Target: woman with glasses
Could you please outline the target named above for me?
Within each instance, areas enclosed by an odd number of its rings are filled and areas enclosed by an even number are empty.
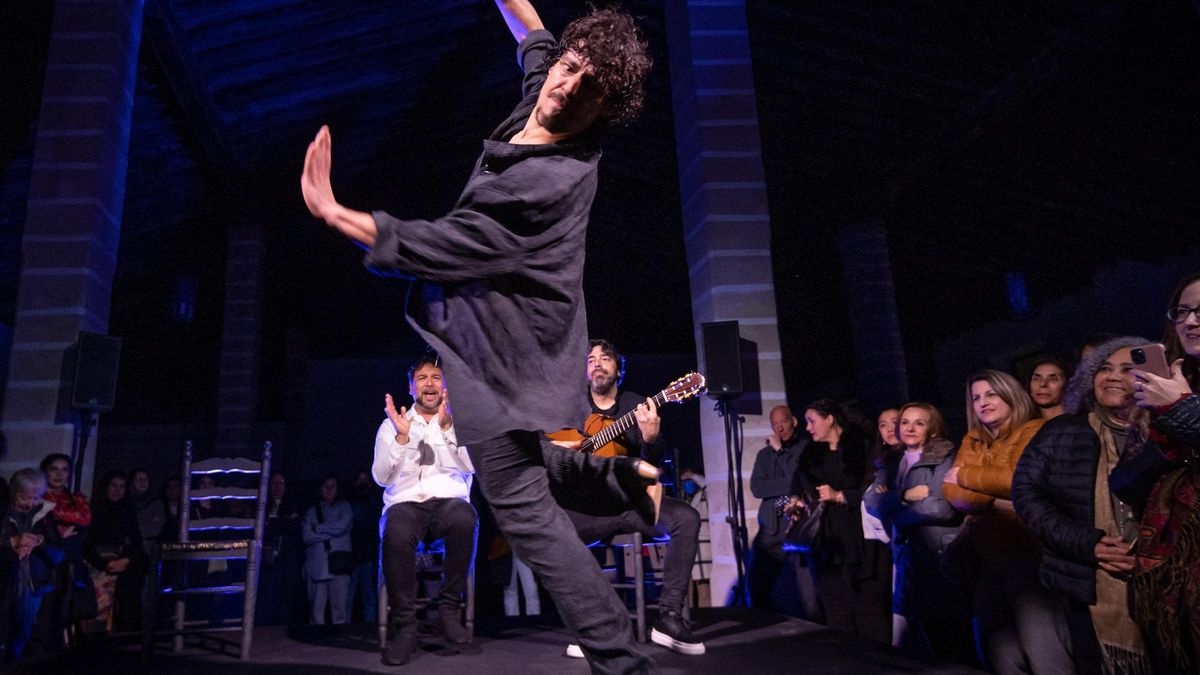
[[[1171,365],[1169,379],[1139,369],[1134,371],[1134,400],[1150,413],[1149,439],[1139,448],[1130,448],[1109,477],[1111,490],[1140,514],[1140,534],[1134,550],[1135,566],[1132,582],[1132,617],[1143,629],[1155,673],[1194,673],[1200,666],[1200,451],[1200,307],[1200,272],[1184,278],[1169,298],[1165,344]]]
[[[1073,673],[1069,637],[1061,601],[1037,581],[1041,544],[1017,519],[1011,499],[1012,475],[1026,445],[1044,423],[1029,395],[1015,378],[997,370],[983,370],[968,378],[966,390],[967,432],[941,488],[944,498],[968,516],[947,557],[957,563],[956,577],[973,588],[972,602],[979,657],[996,673]]]

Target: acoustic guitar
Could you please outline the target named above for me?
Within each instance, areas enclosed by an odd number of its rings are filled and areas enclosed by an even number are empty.
[[[567,428],[559,431],[547,433],[547,437],[557,445],[604,457],[625,456],[629,454],[629,449],[626,445],[624,433],[636,424],[635,411],[631,411],[616,419],[597,413],[591,414],[585,422],[582,430]],[[676,380],[653,397],[655,404],[661,406],[667,403],[679,403],[703,392],[705,388],[705,377],[698,373],[692,372]]]

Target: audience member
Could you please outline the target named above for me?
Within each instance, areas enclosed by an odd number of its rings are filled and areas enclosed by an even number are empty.
[[[310,622],[315,625],[326,624],[326,607],[328,607],[332,624],[346,624],[349,620],[346,611],[346,598],[349,585],[349,576],[352,566],[352,556],[344,569],[331,569],[330,561],[337,557],[330,554],[341,552],[349,557],[351,547],[350,536],[353,514],[349,503],[339,498],[338,480],[329,475],[321,482],[318,502],[307,510],[302,518],[301,531],[302,539],[306,547],[304,571],[310,605]]]
[[[43,599],[36,622],[34,639],[50,650],[60,650],[65,644],[64,636],[73,631],[75,625],[94,618],[98,612],[95,588],[83,556],[83,545],[92,516],[89,500],[81,493],[68,491],[67,486],[70,475],[70,457],[60,453],[52,453],[45,456],[40,464],[48,485],[43,499],[54,504],[53,514],[61,535],[64,555],[55,568],[53,587]]]
[[[153,554],[152,546],[157,542],[166,521],[166,515],[161,507],[155,505],[159,501],[151,491],[151,479],[149,473],[144,469],[135,469],[129,473],[128,497],[130,505],[137,517],[139,529],[147,555]]]
[[[26,653],[49,647],[44,642],[36,643],[35,625],[43,599],[55,586],[55,570],[65,555],[62,545],[63,534],[71,535],[71,526],[60,529],[53,515],[55,503],[43,500],[46,484],[44,475],[36,469],[20,469],[12,477],[10,488],[10,502],[0,506],[5,511],[0,519],[0,664],[19,661]]]
[[[1120,337],[1095,346],[1069,383],[1064,401],[1065,414],[1048,422],[1031,440],[1020,459],[1012,483],[1013,500],[1020,519],[1042,541],[1043,551],[1039,574],[1043,585],[1062,596],[1068,605],[1067,616],[1076,668],[1079,673],[1150,673],[1150,666],[1138,626],[1129,618],[1127,580],[1135,562],[1129,550],[1137,537],[1137,521],[1132,509],[1109,492],[1108,476],[1125,452],[1127,440],[1138,435],[1134,412],[1131,348],[1147,341],[1134,337]]]
[[[1018,521],[1011,502],[1012,474],[1024,448],[1043,423],[1028,392],[1010,375],[995,370],[984,370],[969,377],[966,388],[967,432],[941,488],[945,499],[969,517],[943,561],[953,568],[953,577],[974,587],[972,602],[979,656],[995,673],[1071,673],[1073,668],[1063,603],[1055,594],[1042,587],[1037,576],[1041,547],[1037,539]]]
[[[301,583],[302,552],[300,507],[287,492],[287,481],[283,473],[275,471],[270,478],[267,504],[265,512],[263,548],[255,620],[259,625],[287,624],[294,621],[297,605],[294,600]]]
[[[1036,360],[1028,383],[1028,390],[1031,397],[1038,408],[1042,418],[1049,420],[1063,413],[1063,394],[1065,386],[1071,375],[1071,370],[1066,364],[1055,358],[1047,356]]]
[[[940,411],[929,403],[912,402],[898,410],[900,443],[884,455],[873,485],[863,497],[868,510],[883,521],[891,535],[895,575],[891,611],[905,621],[894,622],[893,644],[918,653],[966,663],[973,661],[970,630],[963,631],[970,613],[959,595],[941,575],[939,565],[941,555],[957,534],[962,517],[942,496],[941,485],[954,460],[954,446],[946,437],[946,426]]]
[[[756,455],[750,481],[750,489],[753,496],[761,500],[758,512],[758,531],[752,543],[748,579],[752,607],[770,610],[772,592],[785,564],[787,554],[784,549],[784,542],[791,519],[784,513],[783,502],[791,494],[792,484],[800,458],[808,442],[798,431],[798,420],[787,406],[780,405],[772,409],[769,416],[772,432]],[[818,617],[806,616],[810,621]]]
[[[1155,673],[1194,673],[1200,665],[1200,544],[1200,422],[1200,288],[1200,273],[1184,278],[1170,297],[1167,313],[1168,325],[1164,341],[1170,363],[1170,379],[1139,369],[1134,371],[1136,404],[1151,413],[1150,437],[1143,447],[1129,447],[1109,478],[1114,494],[1140,512],[1140,536],[1134,551],[1136,566],[1132,582],[1132,616],[1142,628]]]
[[[141,628],[141,596],[148,564],[138,524],[138,518],[127,496],[127,481],[124,473],[116,470],[105,473],[98,485],[99,496],[92,503],[92,521],[85,542],[84,552],[85,558],[94,570],[92,576],[96,586],[101,619],[107,629],[121,632],[136,631]]]
[[[369,471],[364,470],[357,473],[351,489],[351,502],[353,514],[351,533],[351,546],[355,562],[347,595],[347,616],[352,616],[356,596],[361,598],[364,621],[375,621],[377,613],[378,577],[380,541],[380,523],[382,516],[382,492],[374,482]]]
[[[825,504],[817,542],[813,546],[816,584],[828,627],[885,644],[891,644],[891,613],[889,609],[891,582],[891,556],[888,547],[880,541],[864,539],[861,501],[864,492],[874,480],[874,468],[868,458],[869,441],[864,431],[849,423],[840,406],[827,398],[810,403],[805,412],[806,428],[812,439],[800,458],[791,492],[795,496],[789,510],[794,510],[804,498]]]
[[[506,616],[518,616],[522,614],[520,603],[521,596],[524,596],[524,614],[531,616],[541,614],[539,592],[539,588],[534,573],[520,558],[513,554],[512,559],[512,573],[508,584],[505,588],[503,593],[504,611]]]

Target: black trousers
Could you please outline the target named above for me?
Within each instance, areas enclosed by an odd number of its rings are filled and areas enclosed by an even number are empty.
[[[781,542],[764,541],[761,532],[752,543],[750,561],[747,577],[749,587],[751,606],[757,609],[772,609],[771,595],[774,587],[785,565],[786,555]]]
[[[445,580],[437,601],[439,608],[457,611],[465,586],[470,563],[474,556],[478,524],[478,517],[473,507],[461,498],[432,499],[425,502],[405,502],[393,505],[386,510],[383,538],[383,568],[387,588],[391,617],[401,623],[411,623],[416,621],[416,590],[417,586],[416,549],[419,542],[444,539],[445,548],[444,567]]]
[[[887,645],[891,645],[891,555],[888,546],[879,541],[863,540],[863,566],[853,573],[843,565],[823,564],[817,567],[816,582],[828,627]]]
[[[593,482],[615,478],[617,463],[574,452],[549,453],[544,459],[538,433],[514,431],[486,441],[470,444],[469,450],[483,493],[495,516],[499,527],[514,551],[537,575],[551,596],[566,627],[576,636],[594,674],[654,672],[654,663],[635,648],[628,613],[601,572],[598,563],[579,538],[567,515],[551,496],[547,463],[554,462],[556,481],[569,481],[587,475]],[[585,483],[599,490],[604,486],[589,481]],[[616,489],[616,482],[611,482],[608,489]]]
[[[663,568],[663,589],[659,602],[661,610],[681,612],[685,601],[693,564],[696,559],[700,521],[699,513],[688,504],[677,499],[663,496],[658,524],[652,526],[638,511],[630,509],[617,516],[598,516],[565,510],[584,544],[608,539],[615,535],[639,532],[648,537],[660,537],[667,534],[670,538]]]

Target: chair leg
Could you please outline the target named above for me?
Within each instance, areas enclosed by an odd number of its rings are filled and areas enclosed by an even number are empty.
[[[257,584],[258,580],[260,543],[256,541],[251,544],[246,563],[247,567],[244,592],[242,627],[242,636],[239,656],[241,660],[248,660],[250,656],[256,611]]]
[[[635,627],[638,642],[647,642],[645,600],[645,591],[643,549],[643,540],[640,532],[634,532],[634,572],[636,615]]]
[[[381,649],[386,648],[387,644],[387,635],[388,623],[387,619],[389,610],[388,603],[387,588],[381,572],[379,576],[377,612],[377,625],[379,645]]]
[[[474,560],[472,560],[468,571],[466,595],[465,626],[470,640],[474,639],[475,617],[475,567]]]

